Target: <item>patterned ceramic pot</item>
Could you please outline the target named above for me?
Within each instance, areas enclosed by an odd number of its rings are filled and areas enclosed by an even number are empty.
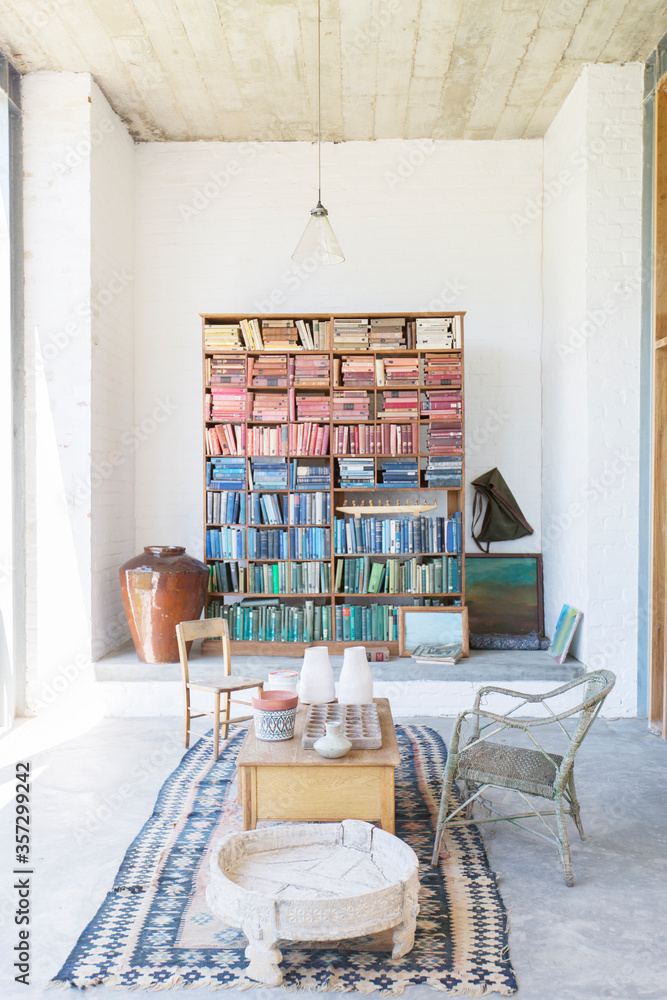
[[[269,690],[261,693],[259,697],[251,699],[254,712],[255,735],[258,740],[265,741],[280,741],[292,739],[294,735],[298,698],[293,692]]]
[[[140,661],[150,663],[173,663],[179,661],[175,627],[180,621],[199,620],[204,603],[209,572],[205,564],[187,555],[183,546],[147,546],[142,554],[126,562],[120,569],[120,580],[123,602],[134,644]]]

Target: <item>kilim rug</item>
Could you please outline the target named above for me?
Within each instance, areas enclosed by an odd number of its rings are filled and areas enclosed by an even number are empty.
[[[246,731],[236,729],[223,746],[218,763],[212,764],[210,742],[201,740],[188,751],[159,794],[154,812],[127,852],[112,889],[52,984],[84,988],[102,984],[112,988],[163,989],[172,987],[247,988],[258,985],[245,978],[245,940],[239,932],[227,928],[209,912],[205,900],[211,846],[225,832],[241,828],[241,813],[236,794],[236,757]],[[431,869],[430,860],[446,752],[441,736],[426,726],[396,726],[402,763],[396,773],[396,835],[411,845],[420,860],[420,905],[414,949],[401,960],[391,960],[391,934],[320,945],[282,942],[284,989],[378,992],[382,995],[399,995],[408,985],[424,985],[449,994],[480,997],[490,993],[509,995],[516,991],[516,980],[508,957],[507,916],[478,831],[471,826],[447,833],[438,870]]]

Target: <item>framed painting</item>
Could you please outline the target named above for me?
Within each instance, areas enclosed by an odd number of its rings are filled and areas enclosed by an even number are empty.
[[[465,581],[466,603],[469,610],[470,632],[477,634],[499,633],[504,634],[526,634],[532,632],[542,635],[544,627],[542,562],[542,554],[498,554],[490,555],[465,553]]]
[[[560,664],[565,662],[572,639],[577,626],[584,613],[566,604],[561,611],[552,640],[547,651]]]
[[[423,607],[401,606],[398,610],[398,630],[399,656],[409,656],[419,644],[447,644],[456,643],[461,645],[463,656],[469,656],[468,607]]]

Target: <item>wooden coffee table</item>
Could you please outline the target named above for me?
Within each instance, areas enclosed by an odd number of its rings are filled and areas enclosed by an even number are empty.
[[[395,821],[394,792],[395,769],[401,762],[388,698],[374,699],[378,709],[382,735],[382,748],[374,750],[351,750],[346,756],[336,759],[324,759],[313,750],[303,750],[302,737],[308,710],[308,705],[298,705],[294,738],[288,741],[264,742],[256,739],[253,725],[249,730],[238,757],[239,793],[243,808],[243,830],[255,829],[258,821],[305,821],[336,822],[345,819],[356,819],[380,823],[383,829],[393,834]]]

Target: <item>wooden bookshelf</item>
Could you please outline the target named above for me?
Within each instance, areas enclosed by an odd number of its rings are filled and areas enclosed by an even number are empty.
[[[317,622],[328,616],[330,639],[294,637],[294,629],[286,642],[266,628],[267,639],[237,637],[230,620],[231,650],[238,653],[303,657],[304,649],[313,644],[327,645],[332,653],[341,653],[348,645],[387,646],[392,653],[398,653],[398,617],[386,616],[394,632],[393,638],[336,638],[336,609],[343,606],[366,608],[368,619],[384,618],[381,608],[429,603],[465,604],[465,566],[463,556],[465,529],[464,491],[465,475],[464,447],[463,312],[405,314],[406,328],[413,338],[417,320],[451,320],[459,336],[455,346],[346,348],[334,340],[334,321],[355,321],[359,314],[305,314],[239,315],[202,314],[204,429],[204,537],[207,566],[223,565],[230,587],[232,562],[238,579],[245,568],[245,590],[240,592],[209,590],[205,614],[221,613],[240,601],[278,599],[282,606],[304,611],[311,601],[313,628],[317,611]],[[433,520],[433,539],[436,535],[436,519],[458,520],[459,551],[433,551],[429,540],[424,551],[336,552],[335,521],[351,516],[337,511],[338,507],[405,505],[420,502],[437,502],[438,506],[422,515]],[[211,327],[232,328],[243,322],[253,321],[260,330],[264,321],[304,321],[310,331],[317,320],[327,341],[313,350],[298,346],[249,346],[241,334],[239,346],[211,346],[206,339]],[[390,573],[418,573],[412,585],[421,592],[374,593],[336,590],[338,563],[357,558],[358,573],[362,574],[364,555],[371,563],[386,563],[396,561]],[[326,520],[277,524],[256,523],[251,519],[256,494],[275,496],[290,503],[294,494],[328,494],[328,515]],[[283,573],[289,589],[295,564],[327,564],[330,585],[324,593],[284,593],[256,592],[249,569],[252,564],[268,575],[272,564],[284,563]],[[429,429],[435,424],[450,428],[450,434],[460,432],[461,485],[429,486],[425,475],[430,458],[453,458],[455,452],[430,452],[428,446]],[[230,405],[243,397],[243,406],[234,417],[211,412],[212,398],[209,372],[216,359],[234,359],[235,380],[218,383],[216,398]],[[287,482],[282,488],[259,486],[249,478],[253,463],[266,458],[283,458],[287,468]],[[242,487],[216,490],[208,480],[209,462],[218,458],[217,468],[224,471],[226,458],[237,458],[236,468],[244,471]],[[334,417],[334,392],[365,392],[369,417]],[[327,556],[299,556],[294,550],[298,530],[320,529],[319,542],[327,530],[329,544]],[[325,455],[295,450],[297,435],[309,424],[329,430]],[[214,519],[209,494],[238,492],[239,511],[246,509],[243,523],[226,520],[225,510]],[[372,468],[372,483],[359,486],[340,482],[339,463],[363,458]],[[447,359],[460,364],[460,380],[438,385],[424,377],[430,359]],[[417,466],[417,478],[408,485],[381,485],[385,463],[399,460]],[[250,555],[249,540],[261,538],[259,532],[283,532],[283,556]],[[318,358],[328,362],[328,377],[292,381],[296,358]],[[214,555],[208,546],[209,532],[232,530],[228,539],[241,540],[243,555]],[[327,469],[326,485],[302,487],[291,478],[292,462],[299,466],[316,466]],[[460,412],[436,409],[423,413],[423,406],[432,391],[460,396]],[[343,359],[372,365],[372,382],[344,382]],[[365,436],[369,453],[359,453],[354,443],[339,453],[339,429],[346,426]],[[377,366],[386,360],[396,365],[411,359],[416,380],[381,382],[393,364]],[[304,397],[303,407],[315,407],[326,398],[329,415],[309,418],[295,412],[295,396]],[[262,372],[284,370],[286,384],[253,384],[259,367]],[[420,523],[409,513],[362,512],[361,516],[383,521],[406,519]],[[408,427],[408,431],[385,431],[385,440],[403,440],[403,451],[381,447],[381,428]],[[435,576],[456,574],[455,590],[433,589]],[[412,393],[412,397],[388,397],[399,408],[387,415],[385,393]],[[255,399],[261,395],[262,415],[282,412],[282,417],[256,419]],[[270,456],[255,454],[260,434],[264,434],[262,447],[275,447]],[[362,314],[364,319],[380,321],[395,317],[395,313]],[[408,409],[416,397],[416,411],[401,417],[401,405]],[[216,652],[216,642],[203,643],[203,653]],[[427,590],[420,590],[422,575],[431,574]],[[388,474],[409,476],[411,471],[390,469]],[[212,444],[227,454],[211,451]],[[228,370],[218,363],[218,373]]]

